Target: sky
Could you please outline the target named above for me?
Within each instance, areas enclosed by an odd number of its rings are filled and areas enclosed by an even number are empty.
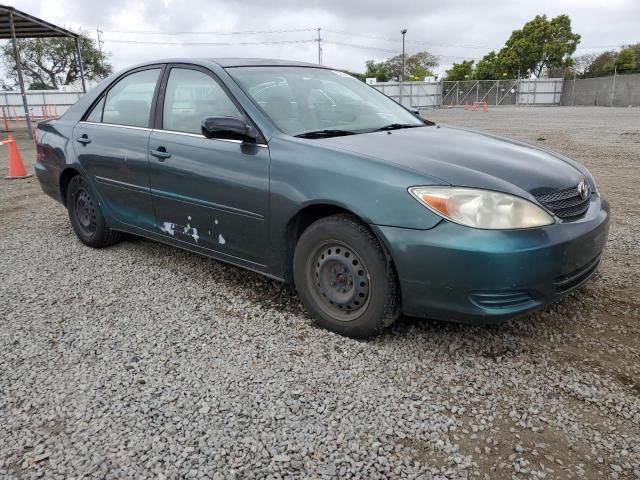
[[[306,0],[164,0],[154,1],[132,0],[5,0],[4,3],[53,23],[75,30],[81,29],[96,39],[97,29],[102,30],[103,50],[111,53],[111,61],[116,71],[134,64],[167,57],[263,57],[318,62],[317,28],[321,28],[322,64],[363,73],[367,59],[380,61],[402,52],[401,29],[407,29],[406,50],[408,54],[426,50],[436,55],[441,63],[436,72],[442,75],[451,64],[466,59],[478,59],[491,50],[501,48],[511,32],[538,14],[545,14],[549,17],[567,13],[571,18],[574,32],[581,34],[582,40],[577,54],[613,49],[625,44],[640,42],[640,0],[437,0]]]

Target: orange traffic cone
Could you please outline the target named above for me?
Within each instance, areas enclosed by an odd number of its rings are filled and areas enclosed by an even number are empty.
[[[483,112],[487,112],[489,111],[488,109],[488,105],[486,101],[484,101],[483,106]]]
[[[9,175],[4,179],[21,179],[31,177],[32,175],[27,173],[15,140],[10,134],[7,139],[0,144],[9,144]]]
[[[477,102],[475,101],[473,102],[472,111],[476,112],[474,111],[477,111]]]
[[[468,100],[465,100],[465,104],[464,109],[466,111],[468,111],[469,107],[469,105]]]

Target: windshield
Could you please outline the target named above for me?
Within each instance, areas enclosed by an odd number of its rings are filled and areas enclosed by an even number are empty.
[[[227,68],[228,72],[248,95],[254,99],[280,130],[290,135],[299,135],[311,132],[326,131],[348,133],[361,133],[375,130],[392,125],[404,127],[424,126],[424,122],[381,93],[353,77],[342,72],[328,69],[303,67],[239,67]]]

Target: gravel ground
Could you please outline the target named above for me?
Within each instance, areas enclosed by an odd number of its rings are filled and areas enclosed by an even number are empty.
[[[544,144],[586,163],[615,212],[608,250],[600,272],[578,292],[534,315],[498,326],[480,328],[404,318],[380,337],[363,342],[344,338],[313,326],[290,288],[246,271],[143,239],[131,238],[109,249],[93,250],[80,245],[69,226],[64,208],[42,194],[35,179],[0,183],[0,478],[365,478],[640,478],[640,264],[639,259],[640,109],[566,108],[491,109],[488,113],[446,109],[426,114],[437,122],[471,126]],[[35,151],[18,131],[24,157],[31,166]],[[6,152],[2,152],[0,174],[6,175]]]

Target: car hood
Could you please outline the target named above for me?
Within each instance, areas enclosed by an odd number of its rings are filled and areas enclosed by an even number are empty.
[[[589,174],[585,169],[574,161],[554,152],[522,142],[458,127],[427,126],[423,127],[331,138],[319,140],[324,145],[387,162],[422,173],[439,180],[444,184],[488,189],[506,192],[522,196],[524,192],[534,196],[558,189],[574,187]]]

